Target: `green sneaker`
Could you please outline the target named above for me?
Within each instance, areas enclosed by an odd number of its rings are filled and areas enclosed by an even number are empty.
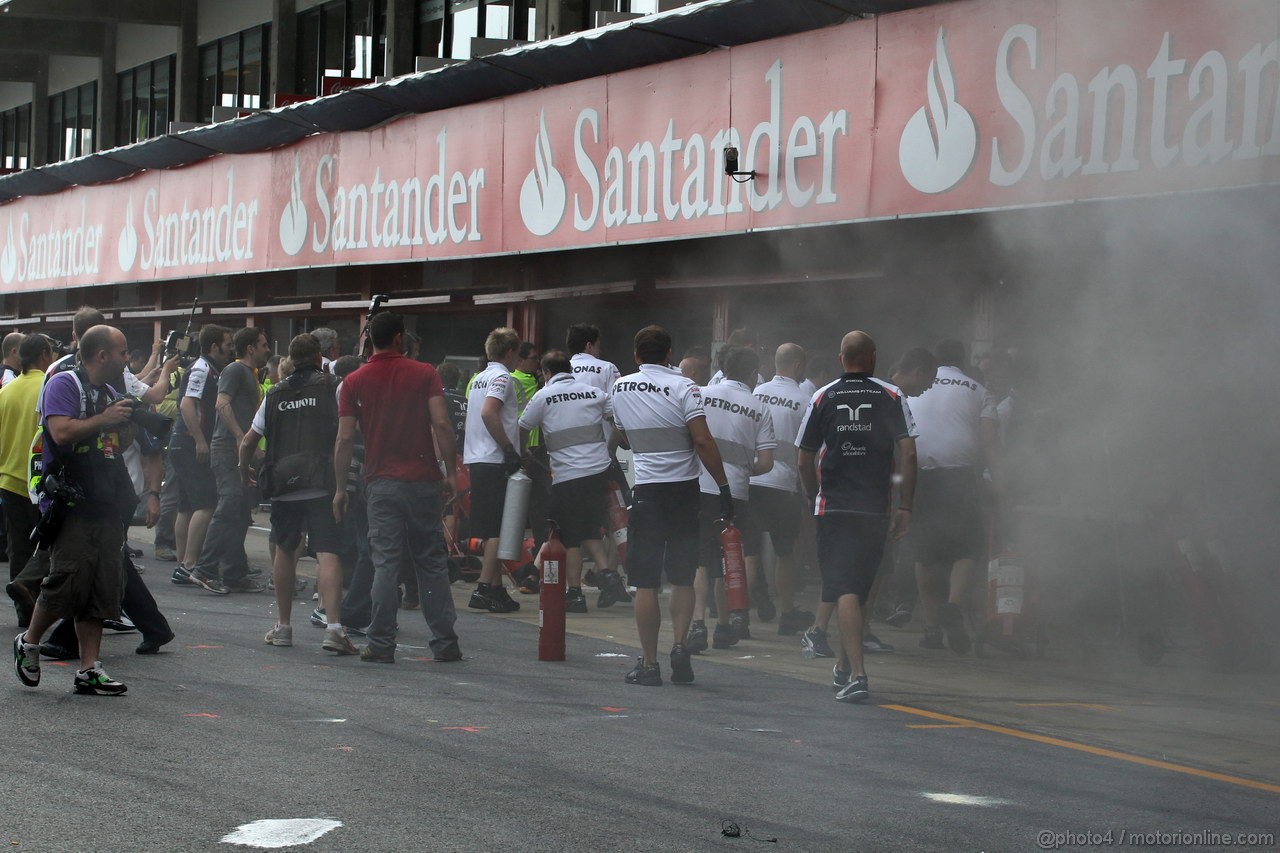
[[[31,644],[24,642],[25,632],[21,632],[15,637],[14,646],[15,670],[18,677],[23,684],[30,687],[35,687],[39,685],[41,673],[40,662],[40,649],[39,644]]]
[[[127,692],[126,685],[112,678],[103,669],[100,660],[90,669],[77,672],[74,679],[75,693],[95,695],[121,695]]]

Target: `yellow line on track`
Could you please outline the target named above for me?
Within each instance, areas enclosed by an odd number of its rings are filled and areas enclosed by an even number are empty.
[[[1280,794],[1280,785],[1200,769],[1144,757],[1058,738],[1038,734],[901,705],[880,705],[883,708],[938,721],[960,727],[977,729],[1094,755],[1249,788]]]

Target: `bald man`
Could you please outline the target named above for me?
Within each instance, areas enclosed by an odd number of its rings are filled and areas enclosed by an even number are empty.
[[[2,365],[0,365],[0,387],[7,384],[13,379],[22,374],[21,356],[19,350],[25,335],[19,332],[12,332],[4,337],[0,347],[3,357]]]
[[[798,436],[800,424],[811,397],[800,388],[807,364],[807,356],[803,348],[793,343],[784,343],[776,350],[774,359],[775,377],[770,381],[757,385],[753,395],[767,407],[772,417],[777,445],[774,452],[774,466],[770,472],[750,478],[749,503],[762,532],[768,532],[776,556],[775,585],[780,609],[778,634],[791,635],[808,627],[814,614],[796,609],[794,599],[794,548],[800,532],[802,509],[797,496],[800,486],[796,464],[795,440]],[[748,577],[761,619],[767,621],[766,605],[769,601],[766,581],[760,574],[760,558],[751,555],[747,560]]]
[[[814,501],[823,603],[835,604],[840,626],[841,650],[832,674],[837,701],[860,703],[870,698],[862,647],[863,622],[862,607],[870,592],[889,534],[901,539],[909,527],[916,472],[915,444],[899,392],[875,378],[876,345],[865,332],[853,331],[844,336],[839,354],[844,374],[815,393],[804,416],[797,441],[799,475],[807,493]],[[900,455],[902,479],[898,505],[891,515],[895,450]]]

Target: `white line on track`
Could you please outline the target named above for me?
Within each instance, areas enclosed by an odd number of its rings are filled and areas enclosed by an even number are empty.
[[[997,798],[949,793],[942,793],[922,792],[921,796],[931,801],[947,804],[986,807],[1005,805],[1013,805],[1012,801]]]
[[[219,840],[223,843],[266,849],[282,848],[312,843],[327,833],[344,825],[339,821],[330,819],[308,818],[306,819],[275,819],[259,820],[243,825]]]

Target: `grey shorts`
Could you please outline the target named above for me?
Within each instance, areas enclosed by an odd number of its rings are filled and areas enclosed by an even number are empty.
[[[60,618],[89,620],[118,619],[125,581],[122,551],[126,530],[117,518],[89,519],[71,514],[66,519],[50,551],[50,571],[41,584],[38,604],[51,614]]]

